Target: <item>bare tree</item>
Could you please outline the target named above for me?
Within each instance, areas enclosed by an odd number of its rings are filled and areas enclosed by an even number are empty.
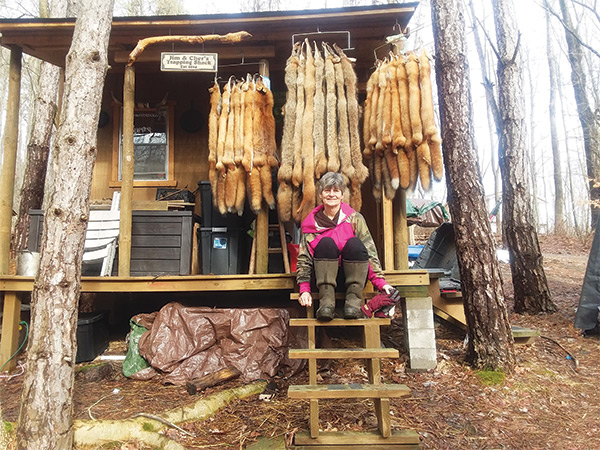
[[[453,221],[469,337],[467,358],[475,367],[501,369],[510,372],[514,369],[515,359],[512,336],[505,303],[501,277],[495,253],[495,246],[485,205],[483,190],[474,144],[469,72],[464,26],[465,20],[462,0],[432,0],[432,17],[436,54],[436,71],[446,174],[449,206]]]
[[[48,157],[53,126],[57,108],[57,98],[59,87],[60,67],[42,61],[39,76],[37,94],[33,103],[32,128],[28,145],[18,213],[12,239],[12,256],[14,257],[17,252],[26,248],[27,244],[29,224],[29,209],[41,209],[43,200]],[[40,0],[40,17],[65,17],[67,13],[67,0],[54,0],[51,11],[46,1]]]
[[[555,197],[554,206],[554,232],[560,234],[565,232],[564,199],[563,181],[562,177],[561,168],[560,152],[558,136],[556,105],[556,97],[558,94],[556,57],[553,50],[553,35],[549,12],[546,9],[546,23],[547,57],[549,68],[550,91],[549,96],[549,111],[551,142],[553,161],[553,176]],[[545,0],[546,8],[548,2]]]
[[[583,42],[572,22],[566,0],[559,0],[562,22],[564,28],[568,50],[568,56],[571,67],[571,79],[574,91],[579,119],[582,127],[586,160],[586,166],[589,186],[591,221],[591,228],[595,229],[600,209],[600,121],[597,116],[597,110],[593,108],[588,98],[587,73],[584,66],[584,48],[594,49]]]
[[[521,88],[522,83],[520,37],[514,22],[515,13],[511,0],[494,0],[493,5],[497,42],[499,97],[499,107],[502,119],[502,124],[500,164],[503,182],[503,233],[508,246],[514,291],[515,311],[521,313],[525,312],[534,313],[557,311],[556,306],[551,299],[542,262],[542,256],[531,208],[531,203],[525,158],[527,149],[523,99]]]
[[[47,194],[48,199],[43,229],[40,270],[35,282],[32,298],[31,332],[27,351],[26,368],[17,433],[17,449],[71,449],[73,441],[73,389],[76,348],[77,305],[81,286],[81,265],[86,227],[88,218],[92,173],[97,151],[97,126],[105,77],[108,67],[107,50],[112,18],[113,1],[79,0],[72,44],[66,59],[65,78],[65,89],[58,131],[52,150],[51,167],[53,183]]]

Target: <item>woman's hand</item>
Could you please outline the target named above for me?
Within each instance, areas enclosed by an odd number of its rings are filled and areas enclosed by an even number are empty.
[[[302,292],[298,298],[298,300],[301,306],[303,306],[307,307],[312,305],[312,297],[310,292]]]

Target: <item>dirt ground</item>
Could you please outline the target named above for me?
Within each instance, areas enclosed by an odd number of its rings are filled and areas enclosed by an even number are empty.
[[[562,449],[583,450],[600,448],[600,399],[597,386],[600,379],[600,340],[596,337],[583,338],[573,324],[589,253],[591,236],[586,239],[540,236],[547,278],[558,312],[550,315],[524,316],[512,313],[512,294],[509,265],[501,263],[511,324],[537,329],[542,333],[531,345],[515,346],[518,363],[514,374],[509,375],[499,384],[487,385],[464,361],[464,332],[441,320],[436,319],[437,369],[415,374],[406,369],[406,355],[402,355],[402,322],[397,317],[384,333],[384,343],[401,349],[401,358],[382,362],[382,373],[384,381],[405,384],[411,389],[411,397],[391,400],[393,430],[409,428],[419,432],[424,449]],[[183,427],[197,437],[193,438],[174,430],[168,434],[187,447],[194,449],[208,448],[241,449],[253,443],[261,436],[280,438],[308,429],[308,402],[287,400],[286,392],[288,384],[305,384],[308,373],[304,372],[290,379],[273,378],[274,396],[269,402],[255,397],[234,402],[208,420],[187,424]],[[152,381],[132,381],[121,376],[118,363],[102,380],[91,380],[82,375],[76,377],[75,418],[127,418],[139,412],[156,413],[195,401],[199,397],[190,397],[183,387],[164,386]],[[376,425],[372,401],[320,401],[321,427],[326,430],[375,430]],[[329,383],[342,383],[365,380],[366,373],[361,363],[335,360],[321,375]],[[0,379],[4,420],[17,420],[22,376]],[[241,385],[238,380],[205,390],[204,395]],[[111,352],[125,351],[124,341],[111,342]],[[356,338],[342,334],[332,339],[342,341]],[[109,448],[143,448],[134,444]]]

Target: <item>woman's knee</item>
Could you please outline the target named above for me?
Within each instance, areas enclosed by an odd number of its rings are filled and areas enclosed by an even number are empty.
[[[314,258],[331,259],[335,259],[339,258],[339,250],[334,240],[330,237],[324,237],[319,241],[314,250]]]
[[[368,253],[366,248],[362,241],[358,237],[354,237],[349,239],[342,250],[341,255],[343,260],[352,261],[368,261]]]

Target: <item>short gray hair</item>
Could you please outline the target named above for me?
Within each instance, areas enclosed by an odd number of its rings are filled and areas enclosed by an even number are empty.
[[[335,172],[328,172],[320,178],[317,188],[317,194],[320,195],[324,190],[329,189],[333,187],[340,189],[343,194],[346,187],[342,174]]]

